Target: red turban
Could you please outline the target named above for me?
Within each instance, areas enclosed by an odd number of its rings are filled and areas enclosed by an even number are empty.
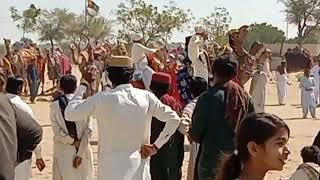
[[[153,74],[152,78],[152,82],[156,82],[165,84],[169,84],[170,86],[171,82],[171,76],[168,74],[161,72],[157,72]]]

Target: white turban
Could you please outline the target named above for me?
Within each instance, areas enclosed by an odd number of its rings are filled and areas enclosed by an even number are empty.
[[[206,30],[205,26],[203,25],[196,25],[195,28],[195,33],[200,33],[200,34],[205,32]]]
[[[143,35],[138,33],[134,33],[132,36],[132,40],[134,41],[138,41],[142,39],[143,39]]]

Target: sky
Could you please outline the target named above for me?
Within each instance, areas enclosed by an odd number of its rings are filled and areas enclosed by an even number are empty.
[[[229,28],[238,28],[243,25],[248,25],[252,23],[259,23],[266,22],[278,27],[285,32],[286,30],[285,14],[283,12],[284,8],[283,5],[276,0],[172,0],[176,2],[177,6],[183,9],[190,9],[195,17],[196,18],[205,17],[209,15],[214,11],[214,7],[225,7],[229,12],[232,18],[231,27]],[[85,0],[0,0],[0,38],[9,38],[15,40],[22,38],[22,31],[17,28],[10,16],[9,7],[14,6],[19,10],[25,9],[32,3],[41,9],[66,8],[74,12],[79,13],[84,12]],[[113,19],[114,15],[110,12],[116,8],[118,4],[125,0],[94,0],[100,7],[100,14],[109,19]],[[175,32],[172,41],[184,41],[184,37],[188,35],[191,31],[187,31],[183,32]],[[148,3],[151,3],[157,6],[161,6],[167,3],[170,0],[144,0]],[[297,31],[295,25],[289,25],[288,37],[295,37]],[[34,40],[37,40],[37,36],[30,34],[26,35]]]

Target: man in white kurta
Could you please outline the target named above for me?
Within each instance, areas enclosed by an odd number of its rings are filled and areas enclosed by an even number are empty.
[[[19,95],[20,94],[22,93],[23,85],[24,82],[22,78],[10,77],[9,77],[7,81],[6,88],[7,96],[10,100],[12,104],[16,106],[18,108],[27,113],[32,117],[33,117],[33,112],[30,106],[29,106],[23,101]],[[31,164],[32,160],[30,159],[24,161],[15,167],[15,180],[28,180],[31,178],[32,174]],[[40,145],[38,145],[34,151],[34,152],[36,156],[36,164],[39,170],[41,171],[45,168],[45,164],[42,158]]]
[[[143,151],[141,148],[150,143],[151,120],[153,116],[161,121],[166,122],[164,129],[152,146],[155,150],[161,148],[170,138],[174,134],[178,127],[180,122],[180,117],[170,107],[165,105],[154,95],[147,91],[134,88],[129,82],[133,73],[133,62],[131,58],[123,56],[114,56],[110,61],[108,69],[110,81],[113,83],[114,88],[110,90],[98,93],[82,102],[81,102],[88,83],[82,83],[76,92],[73,98],[68,105],[65,112],[66,118],[75,121],[79,121],[92,115],[96,117],[98,124],[99,131],[98,176],[98,180],[150,180],[149,163],[149,158],[144,159]],[[82,73],[83,77],[86,81],[91,78],[86,77],[86,73]]]
[[[267,54],[267,58],[265,60],[262,65],[263,67],[263,73],[264,71],[269,79],[270,77],[271,82],[273,80],[273,76],[271,71],[270,68],[270,64],[272,57],[272,53],[270,49],[267,49],[265,50]]]
[[[299,87],[300,87],[301,91],[301,102],[303,113],[303,118],[306,118],[308,113],[309,110],[311,115],[314,119],[316,116],[316,101],[314,92],[315,86],[315,82],[313,77],[310,77],[310,72],[307,68],[304,73],[304,77],[301,79]]]
[[[207,64],[206,57],[203,52],[202,49],[202,47],[204,43],[206,35],[206,31],[204,26],[200,25],[197,25],[195,28],[195,34],[190,39],[188,46],[188,56],[191,61],[192,61],[192,65],[194,68],[194,76],[196,77],[200,77],[205,79],[208,81],[209,74]]]
[[[257,70],[254,74],[251,82],[250,93],[250,94],[252,97],[254,108],[256,113],[261,113],[265,112],[265,103],[266,89],[267,79],[267,75],[263,70],[263,66],[259,65],[257,66]]]
[[[280,105],[284,105],[284,100],[287,95],[288,79],[288,77],[286,69],[286,63],[284,62],[282,62],[280,66],[279,65],[276,74],[277,89],[278,95],[278,101]]]
[[[156,52],[156,49],[151,49],[143,45],[143,36],[140,34],[135,34],[132,36],[133,42],[131,56],[132,56],[133,62],[135,66],[135,75],[138,76],[142,76],[140,77],[144,83],[145,89],[150,90],[149,85],[150,87],[152,75],[154,72],[151,67],[148,66],[148,61],[146,55],[152,53]],[[138,78],[134,77],[138,80],[140,79]]]
[[[91,118],[89,117],[83,118],[82,121],[75,122],[77,135],[80,144],[77,151],[76,146],[76,139],[70,136],[59,104],[59,100],[55,100],[50,106],[50,117],[54,136],[53,171],[53,180],[92,180],[94,176],[92,152],[90,145],[90,139],[92,135],[92,131]],[[75,77],[71,75],[65,75],[60,80],[60,88],[64,90],[63,86],[74,86],[73,91],[74,92],[76,88],[77,81]],[[70,101],[74,95],[70,92],[65,92],[64,96]],[[81,158],[81,163],[78,167],[74,167],[74,165],[76,157]]]
[[[318,64],[314,65],[311,69],[310,72],[310,76],[311,74],[314,78],[315,83],[315,87],[314,92],[317,104],[319,104],[320,102],[319,97],[320,99],[319,95],[320,89],[320,65],[319,67],[320,62],[319,60]]]

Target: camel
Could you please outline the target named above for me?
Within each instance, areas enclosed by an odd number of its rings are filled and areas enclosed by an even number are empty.
[[[101,86],[103,91],[107,85],[102,82],[103,76],[104,71],[105,73],[105,68],[108,64],[109,60],[112,55],[117,56],[121,55],[122,56],[129,56],[125,43],[117,41],[117,47],[113,48],[108,44],[110,43],[103,43],[94,47],[89,46],[89,47],[82,51],[81,50],[76,48],[75,44],[70,44],[69,47],[71,51],[72,55],[71,57],[74,63],[78,65],[79,69],[81,69],[85,66],[93,65],[96,66],[99,71],[97,75],[96,79],[92,86],[92,91],[97,92],[99,91],[99,87]]]
[[[26,95],[28,91],[28,81],[26,71],[27,65],[29,61],[33,58],[38,58],[37,54],[40,54],[38,53],[36,48],[36,44],[34,44],[28,45],[24,47],[22,43],[17,42],[12,45],[11,44],[11,40],[9,39],[4,39],[4,42],[6,50],[6,55],[3,57],[2,62],[4,68],[6,72],[7,76],[12,75],[16,75],[21,76],[24,80],[24,85],[23,90]]]
[[[264,56],[259,56],[259,52],[263,52],[264,46],[264,45],[257,41],[253,43],[249,52],[245,50],[244,45],[244,43],[249,31],[249,26],[243,26],[238,29],[229,31],[228,33],[230,46],[233,50],[233,52],[236,56],[238,60],[239,66],[238,78],[239,82],[242,86],[250,79],[257,64],[262,63],[264,58]]]
[[[10,47],[11,43],[11,40],[7,39],[4,39],[4,43],[6,50],[6,54],[0,61],[0,71],[1,69],[4,73],[7,79],[8,76],[13,74],[13,72],[12,67],[10,62],[11,62],[12,57],[11,46]]]

